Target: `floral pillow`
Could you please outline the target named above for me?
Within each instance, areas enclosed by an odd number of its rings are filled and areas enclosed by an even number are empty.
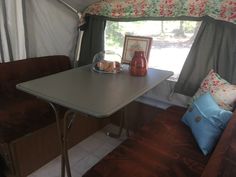
[[[221,77],[221,76],[214,72],[214,70],[210,70],[210,71],[206,77],[205,77],[200,86],[200,87],[193,97],[193,98],[190,104],[200,96],[207,92],[211,92],[210,93],[220,107],[226,110],[232,111],[236,100],[236,85],[232,85]]]
[[[231,111],[233,110],[236,99],[236,85],[226,84],[222,84],[224,85],[220,85],[217,89],[214,94],[214,98],[218,105],[222,108],[226,110],[230,110]]]

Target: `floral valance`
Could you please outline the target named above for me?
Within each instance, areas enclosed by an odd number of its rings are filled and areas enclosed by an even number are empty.
[[[182,17],[180,16],[198,17],[209,16],[215,19],[227,21],[236,24],[236,0],[104,0],[93,4],[88,7],[84,12],[84,14],[87,14],[103,16],[110,18],[126,18],[155,17]]]

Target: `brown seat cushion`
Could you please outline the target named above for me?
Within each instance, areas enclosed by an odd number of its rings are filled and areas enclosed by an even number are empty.
[[[176,107],[172,107],[165,111],[159,114],[152,122],[145,126],[133,136],[128,139],[91,169],[83,176],[86,177],[138,177],[173,177],[177,176],[182,177],[193,177],[200,176],[208,160],[208,156],[205,156],[200,152],[190,131],[180,120],[186,110],[184,108]]]
[[[0,108],[0,143],[9,142],[17,138],[25,135],[49,124],[55,121],[55,117],[52,110],[49,105],[44,101],[34,98],[36,97],[27,96],[25,97],[21,97],[13,99],[1,100],[0,103],[1,107]]]

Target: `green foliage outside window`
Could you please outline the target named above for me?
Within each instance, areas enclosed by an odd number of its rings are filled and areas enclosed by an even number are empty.
[[[121,25],[118,24],[120,23],[115,22],[107,21],[106,28],[106,42],[108,46],[121,47],[123,46],[124,37],[122,33],[124,30]]]

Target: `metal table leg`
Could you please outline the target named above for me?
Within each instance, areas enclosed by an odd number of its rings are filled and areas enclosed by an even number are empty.
[[[75,111],[71,110],[66,111],[64,115],[63,121],[63,125],[61,127],[59,116],[59,112],[57,108],[53,103],[49,103],[51,107],[52,107],[55,114],[57,127],[61,152],[61,177],[65,177],[65,171],[66,169],[67,177],[71,177],[71,173],[69,159],[68,155],[67,138],[67,132],[69,128],[70,130],[73,121],[75,117],[76,113]]]
[[[112,132],[107,132],[106,135],[114,138],[120,138],[121,135],[125,124],[126,128],[126,135],[129,136],[129,126],[126,114],[127,110],[127,107],[125,107],[121,109],[121,114],[120,123],[119,132],[117,134]]]
[[[71,177],[72,176],[71,173],[69,159],[68,153],[67,140],[67,133],[68,131],[71,127],[76,114],[76,112],[72,110],[68,110],[65,114],[64,117],[64,121],[63,125],[64,133],[63,132],[64,136],[63,143],[64,143],[63,146],[64,154],[63,152],[65,159],[64,157],[65,161],[65,165],[67,173],[67,177]]]
[[[49,103],[53,110],[55,114],[56,120],[57,129],[58,133],[60,146],[61,152],[61,177],[65,177],[65,172],[67,173],[67,177],[72,177],[70,167],[68,152],[67,141],[68,130],[71,128],[74,118],[75,119],[77,111],[69,110],[65,112],[63,119],[62,125],[61,126],[59,115],[59,111],[56,106],[52,103]],[[121,110],[121,113],[120,126],[118,134],[108,132],[107,135],[115,138],[119,138],[121,135],[125,124],[126,127],[126,135],[129,136],[129,128],[128,121],[126,117],[126,107]]]

